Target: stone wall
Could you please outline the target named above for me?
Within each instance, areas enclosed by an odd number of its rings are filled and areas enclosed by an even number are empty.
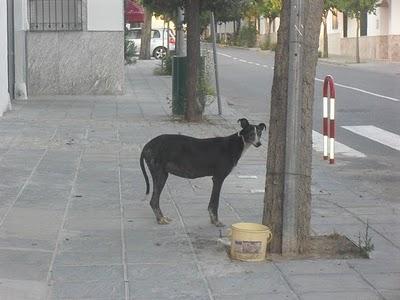
[[[386,36],[376,36],[360,37],[360,59],[382,60],[380,59],[395,61],[400,61],[400,35],[392,35]],[[356,38],[340,38],[340,53],[344,56],[355,57],[356,49]]]
[[[123,52],[124,38],[124,33],[115,31],[106,32],[77,31],[73,32],[29,32],[27,41],[28,55],[28,95],[79,95],[88,94],[93,95],[122,94],[124,90],[124,56]]]
[[[28,92],[29,96],[50,95],[112,95],[124,93],[124,51],[123,12],[123,0],[104,0],[99,7],[92,5],[100,2],[96,0],[82,0],[82,15],[83,31],[49,31],[45,32],[31,31],[27,32]],[[88,25],[88,15],[93,19],[101,19],[103,15],[108,13],[115,17],[117,26],[110,26],[106,19],[100,24],[105,24],[105,28],[100,29],[95,26]],[[120,8],[117,13],[107,8],[110,6]],[[96,8],[88,12],[89,1],[93,2],[89,7]]]
[[[389,53],[388,55],[390,60],[395,61],[399,61],[400,63],[400,35],[392,35],[388,37]]]

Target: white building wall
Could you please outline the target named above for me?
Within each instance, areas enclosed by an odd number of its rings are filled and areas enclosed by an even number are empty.
[[[399,35],[400,33],[400,0],[391,0],[390,4],[389,5],[390,11],[391,17],[390,15],[389,34],[392,35]]]
[[[87,0],[87,27],[88,31],[123,31],[124,13],[123,1],[119,0],[109,1],[111,0]]]
[[[368,25],[367,31],[367,35],[370,36],[376,36],[381,35],[381,24],[380,11],[378,8],[375,16],[375,14],[369,14],[367,20],[367,27]]]
[[[29,31],[27,35],[28,83],[28,90],[29,96],[53,95],[112,95],[124,93],[124,51],[123,0],[82,0],[82,31]]]
[[[219,33],[226,34],[224,33],[230,34],[228,33],[232,34],[234,31],[234,22],[225,22],[227,23],[223,23],[219,24],[218,22],[216,29],[216,32]]]
[[[0,42],[1,40],[0,47],[0,116],[2,116],[4,112],[10,108],[10,97],[8,91],[8,68],[7,45],[7,6],[6,1],[0,1]]]
[[[15,69],[15,88],[14,95],[15,99],[23,100],[27,99],[26,76],[26,32],[29,28],[28,15],[28,5],[27,0],[14,0],[14,55],[15,63],[14,61]]]

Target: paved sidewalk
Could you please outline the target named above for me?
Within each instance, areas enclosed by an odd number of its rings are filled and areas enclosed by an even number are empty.
[[[208,110],[208,121],[201,124],[189,124],[172,120],[169,115],[170,77],[153,77],[154,61],[139,61],[137,65],[127,67],[127,95],[119,97],[56,97],[14,103],[14,110],[6,114],[0,121],[0,299],[222,299],[400,299],[400,205],[380,191],[346,173],[346,159],[339,160],[336,166],[329,168],[315,154],[313,168],[312,230],[317,234],[340,232],[357,241],[359,232],[363,232],[368,218],[375,247],[371,259],[290,261],[253,263],[233,262],[227,256],[222,245],[218,243],[219,229],[209,224],[207,205],[211,190],[211,178],[191,180],[170,176],[160,202],[163,212],[174,220],[169,226],[158,226],[144,193],[145,185],[138,161],[142,145],[160,133],[179,133],[202,137],[230,134],[239,128],[235,122],[240,114],[226,107],[225,117],[212,116],[213,108]],[[262,147],[249,149],[224,184],[221,197],[220,218],[227,225],[243,220],[260,222],[263,205],[263,189],[265,177],[266,140]]]

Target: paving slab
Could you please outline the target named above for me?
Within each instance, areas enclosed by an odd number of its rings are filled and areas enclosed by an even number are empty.
[[[227,226],[220,229],[210,224],[207,208],[212,188],[210,177],[192,180],[170,176],[160,199],[161,209],[173,219],[170,225],[159,226],[149,205],[150,195],[145,196],[145,184],[139,162],[140,152],[146,142],[160,133],[175,133],[203,137],[227,135],[238,130],[237,119],[244,115],[225,104],[223,116],[217,116],[215,103],[207,108],[205,122],[196,125],[171,119],[167,97],[171,98],[171,77],[156,77],[151,73],[156,63],[151,60],[127,67],[127,95],[107,97],[78,96],[74,97],[42,97],[25,101],[15,101],[13,110],[0,119],[0,271],[0,299],[210,299],[400,299],[400,235],[398,218],[400,207],[368,184],[355,180],[346,169],[350,161],[342,160],[333,171],[328,171],[318,155],[313,154],[312,202],[312,232],[317,234],[342,233],[357,243],[358,235],[365,231],[367,219],[375,248],[370,259],[288,261],[252,263],[232,261],[218,239],[226,234],[230,224],[242,221],[261,222],[263,206],[267,139],[263,137],[263,147],[249,149],[224,184],[220,200],[220,218]],[[265,122],[265,116],[254,114],[250,119]]]

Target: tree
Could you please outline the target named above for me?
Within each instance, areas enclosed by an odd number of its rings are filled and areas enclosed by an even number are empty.
[[[276,18],[280,16],[280,14],[282,7],[282,0],[264,0],[264,1],[261,6],[261,14],[268,18],[269,26],[268,25],[267,44],[267,48],[269,48],[271,43],[271,28],[273,23]]]
[[[303,253],[307,250],[310,228],[311,204],[311,168],[312,146],[312,124],[315,74],[318,55],[318,50],[320,26],[323,4],[323,0],[304,0],[300,2],[303,9],[300,15],[303,23],[296,27],[290,22],[290,18],[296,19],[296,15],[291,13],[292,0],[283,0],[280,26],[278,32],[278,41],[275,56],[275,64],[273,84],[271,94],[271,104],[267,164],[266,187],[265,191],[263,223],[271,228],[273,234],[273,238],[269,247],[271,252],[286,254],[298,254]],[[291,99],[288,91],[293,89],[292,73],[298,75],[296,83],[298,97]],[[287,193],[289,187],[296,193],[295,202],[290,211],[286,208],[290,200]],[[289,117],[288,112],[293,112],[294,107],[290,107],[287,103],[296,104],[297,119]],[[288,146],[294,139],[297,145],[292,153],[287,150],[292,148]],[[288,168],[291,164],[297,166],[296,173],[290,173]],[[288,62],[298,59],[298,64],[296,68]],[[294,43],[300,50],[292,53]],[[294,34],[299,41],[295,41],[291,38]],[[294,186],[287,183],[293,183],[290,179],[295,179]],[[293,99],[299,101],[293,103]]]
[[[336,10],[334,9],[338,8],[338,0],[324,0],[324,5],[322,17],[323,29],[323,55],[322,55],[324,58],[328,58],[329,54],[328,47],[328,43],[327,24],[327,17],[330,10],[332,14],[336,14]]]
[[[339,6],[343,12],[348,13],[346,14],[352,18],[355,18],[357,23],[356,38],[356,63],[360,63],[359,43],[360,29],[360,20],[362,13],[376,13],[376,8],[379,0],[339,0]]]
[[[139,59],[148,60],[151,58],[150,48],[151,44],[151,28],[152,16],[153,14],[151,9],[147,7],[144,7],[144,22],[141,26],[141,45],[140,50]]]
[[[209,7],[210,10],[214,12],[215,20],[217,22],[228,22],[232,21],[235,23],[234,30],[234,34],[236,38],[239,35],[241,20],[245,15],[252,3],[252,0],[233,0],[229,1],[225,0],[217,0],[212,2],[212,6]]]
[[[200,0],[187,0],[187,4],[185,9],[187,18],[187,87],[187,105],[185,115],[185,120],[193,122],[197,122],[202,120],[202,115],[203,109],[202,105],[199,101],[197,85],[198,85],[199,76],[200,50],[200,24],[199,20]]]
[[[144,0],[144,5],[151,8],[156,12],[160,14],[164,14],[168,13],[173,14],[178,7],[185,7],[185,21],[188,25],[187,30],[187,63],[186,94],[186,106],[185,119],[188,121],[192,121],[196,122],[202,120],[203,106],[199,100],[198,90],[200,55],[200,11],[209,10],[213,5],[214,1],[210,0],[206,1],[194,0]],[[218,0],[221,1],[229,1],[227,0]]]

